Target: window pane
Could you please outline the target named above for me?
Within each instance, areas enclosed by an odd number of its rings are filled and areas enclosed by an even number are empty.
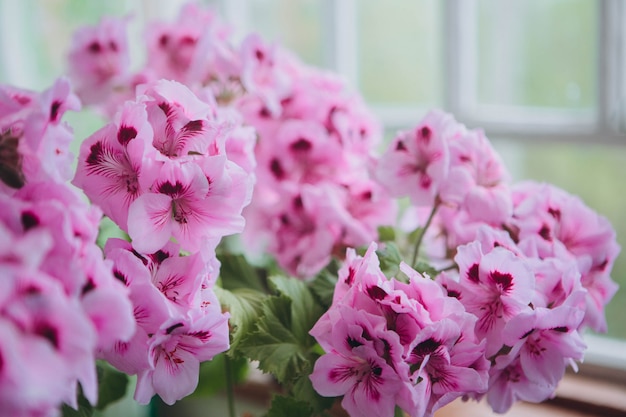
[[[305,62],[312,65],[323,65],[322,42],[322,34],[323,26],[321,22],[322,8],[322,2],[315,0],[250,0],[250,13],[252,29],[257,31],[268,40],[278,42],[298,55]]]
[[[14,54],[15,50],[5,51],[6,55],[0,64],[3,68],[0,72],[3,77],[0,82],[17,83],[20,87],[37,90],[48,88],[56,78],[66,72],[66,56],[73,31],[80,26],[97,23],[101,16],[107,14],[123,15],[126,3],[122,0],[115,0],[103,2],[86,2],[82,0],[29,0],[15,1],[1,0],[2,13],[7,13],[2,20],[4,24],[0,28],[0,35],[17,41],[18,55]],[[17,76],[17,80],[7,78]]]
[[[535,106],[577,109],[594,107],[596,101],[597,25],[599,1],[593,0],[511,0],[504,2],[496,0],[478,0],[477,27],[478,55],[478,102],[487,104]]]
[[[442,101],[442,67],[441,62],[442,51],[441,28],[442,2],[434,0],[389,0],[382,2],[378,0],[359,0],[357,4],[358,10],[358,50],[359,84],[361,91],[369,102],[391,104],[423,104],[428,106],[439,105]]]
[[[502,154],[510,168],[515,168],[513,174],[517,180],[531,179],[551,183],[581,198],[588,206],[609,219],[616,231],[618,242],[622,248],[612,271],[612,278],[620,285],[620,289],[607,307],[608,332],[610,336],[626,339],[626,321],[623,316],[626,309],[626,239],[626,199],[623,193],[623,182],[626,177],[626,148],[621,146],[612,147],[537,143],[519,142],[511,144],[512,150],[504,146]]]

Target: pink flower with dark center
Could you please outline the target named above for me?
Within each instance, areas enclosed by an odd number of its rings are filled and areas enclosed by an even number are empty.
[[[402,387],[403,383],[391,367],[383,361],[372,347],[364,345],[352,348],[352,356],[348,357],[334,353],[328,353],[316,361],[314,370],[310,377],[314,387],[319,394],[325,396],[338,396],[343,395],[342,406],[350,415],[385,417],[393,415],[395,407],[395,396]]]
[[[99,104],[110,97],[107,96],[113,93],[115,89],[122,88],[130,90],[128,83],[130,74],[130,57],[126,32],[126,19],[108,18],[102,19],[97,25],[82,27],[75,32],[72,41],[68,58],[70,75],[83,102],[87,104]]]
[[[499,352],[501,345],[501,332],[507,322],[518,314],[530,310],[529,305],[532,301],[535,282],[534,274],[526,262],[505,248],[497,247],[487,253],[482,252],[481,246],[478,241],[459,247],[455,260],[459,267],[460,282],[463,289],[461,294],[463,303],[467,311],[478,317],[476,332],[479,338],[487,338],[487,358]]]
[[[400,133],[393,141],[379,162],[377,169],[377,179],[385,186],[392,196],[409,196],[413,205],[432,205],[439,194],[440,189],[449,174],[449,137],[457,127],[453,118],[449,115],[441,112],[434,111],[429,113],[417,127],[410,131]]]
[[[228,315],[216,309],[209,314],[203,314],[199,315],[192,312],[186,317],[173,318],[163,324],[160,330],[152,339],[150,343],[150,353],[154,368],[147,369],[139,373],[135,398],[139,403],[147,404],[153,395],[157,394],[168,404],[172,404],[193,392],[198,384],[199,364],[204,361],[210,360],[217,354],[225,351],[229,348],[228,329]]]
[[[126,102],[117,118],[119,122],[109,124],[92,135],[83,142],[79,158],[79,164],[74,178],[73,184],[83,189],[93,202],[101,207],[105,213],[109,217],[124,230],[127,230],[127,220],[129,207],[144,191],[139,179],[142,174],[143,161],[146,143],[152,136],[152,128],[147,122],[144,105]]]

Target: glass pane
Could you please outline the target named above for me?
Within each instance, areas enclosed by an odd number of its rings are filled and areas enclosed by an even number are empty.
[[[596,101],[597,25],[599,1],[593,0],[511,0],[504,2],[496,0],[478,0],[477,27],[478,55],[478,102],[488,104],[495,104],[550,107],[577,109],[593,107]]]
[[[290,49],[300,57],[306,63],[319,66],[323,64],[322,43],[322,2],[315,0],[251,0],[250,5],[251,29],[257,31],[268,40],[277,42]]]
[[[609,219],[616,231],[618,242],[622,248],[612,271],[612,278],[620,285],[620,289],[609,304],[606,311],[610,336],[626,339],[626,321],[623,316],[626,311],[626,240],[626,199],[621,191],[626,173],[626,148],[622,146],[611,147],[537,143],[524,143],[518,142],[510,145],[514,149],[502,149],[502,155],[509,167],[516,169],[512,174],[517,180],[532,179],[553,184],[581,198],[588,206]]]
[[[358,0],[358,34],[359,44],[358,51],[359,85],[363,94],[370,102],[390,104],[420,104],[430,107],[442,102],[442,44],[441,28],[442,2],[434,0],[389,0],[382,2],[378,0]]]
[[[3,13],[9,14],[2,20],[6,25],[0,29],[1,35],[18,41],[19,56],[10,56],[2,60],[3,69],[1,82],[10,83],[18,82],[20,87],[37,90],[48,88],[57,77],[65,73],[66,67],[65,60],[73,31],[79,26],[97,23],[101,16],[108,14],[123,15],[125,11],[125,0],[119,0],[100,2],[86,2],[82,0],[23,0],[19,2],[7,0],[0,0]],[[7,79],[14,74],[19,75],[19,80]]]

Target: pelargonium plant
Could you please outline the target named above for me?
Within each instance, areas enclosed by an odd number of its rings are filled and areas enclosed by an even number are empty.
[[[149,22],[146,34],[146,64],[132,72],[126,30],[131,19],[106,17],[97,25],[78,30],[68,55],[68,76],[41,93],[0,85],[0,266],[3,278],[0,304],[0,408],[6,416],[88,415],[124,395],[128,375],[136,376],[134,400],[146,405],[156,396],[169,405],[203,388],[209,380],[224,380],[232,417],[234,373],[241,374],[253,364],[279,383],[267,416],[323,416],[335,404],[351,416],[430,416],[453,400],[486,400],[495,412],[504,413],[518,400],[540,402],[552,396],[567,367],[584,358],[584,330],[606,331],[604,309],[618,288],[609,275],[620,249],[610,223],[574,196],[551,185],[529,182],[511,184],[505,165],[482,131],[468,129],[451,115],[435,109],[393,139],[379,155],[381,128],[360,96],[336,75],[307,65],[285,49],[252,34],[235,43],[232,28],[211,11],[190,2],[174,22]],[[74,173],[69,145],[74,134],[62,118],[67,110],[79,111],[81,102],[104,116],[103,126],[82,140]],[[115,237],[99,226],[106,216],[119,229]]]

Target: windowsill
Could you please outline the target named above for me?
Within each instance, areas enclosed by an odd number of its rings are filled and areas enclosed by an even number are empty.
[[[568,373],[560,383],[555,398],[540,404],[534,404],[522,402],[516,403],[505,416],[510,417],[611,417],[626,416],[626,379],[619,382],[610,382]],[[434,417],[491,417],[500,415],[491,411],[486,402],[465,402],[458,400],[444,407],[436,413]]]

